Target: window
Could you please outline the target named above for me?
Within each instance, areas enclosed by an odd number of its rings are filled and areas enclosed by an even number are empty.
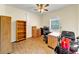
[[[57,17],[55,17],[51,19],[50,22],[50,31],[59,31],[60,29],[60,19]]]

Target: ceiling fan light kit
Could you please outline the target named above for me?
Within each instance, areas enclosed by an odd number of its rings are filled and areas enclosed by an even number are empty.
[[[36,4],[37,10],[38,12],[42,13],[49,10],[46,9],[47,6],[48,8],[49,4]]]

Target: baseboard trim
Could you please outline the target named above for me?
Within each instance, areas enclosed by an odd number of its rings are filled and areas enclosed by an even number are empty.
[[[48,47],[54,50],[54,48],[53,48],[48,45]]]
[[[20,42],[25,40],[27,39],[25,39],[18,41],[11,42],[14,43]]]
[[[33,37],[31,37],[26,38],[29,39]]]
[[[22,41],[33,38],[34,37],[28,37],[28,38],[18,41],[11,42],[14,43],[21,42]],[[36,38],[38,38],[37,36]]]
[[[33,37],[28,37],[28,38],[18,41],[11,42],[14,43],[20,42],[31,38]]]

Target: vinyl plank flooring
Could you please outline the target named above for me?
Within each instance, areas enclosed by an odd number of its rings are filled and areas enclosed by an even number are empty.
[[[43,42],[43,37],[38,37],[40,38],[30,38],[23,41],[17,42],[18,43],[13,43],[13,50],[14,50],[13,54],[54,54],[54,51],[47,46],[47,44],[45,44],[44,40]]]

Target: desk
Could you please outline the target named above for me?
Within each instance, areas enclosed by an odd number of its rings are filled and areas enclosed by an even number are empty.
[[[49,35],[48,36],[48,46],[54,49],[55,49],[58,43],[58,41],[57,37]]]
[[[60,35],[56,34],[58,35],[53,35],[51,32],[48,36],[48,46],[54,49],[55,49],[58,43],[58,39],[57,36],[61,35],[59,34]]]

